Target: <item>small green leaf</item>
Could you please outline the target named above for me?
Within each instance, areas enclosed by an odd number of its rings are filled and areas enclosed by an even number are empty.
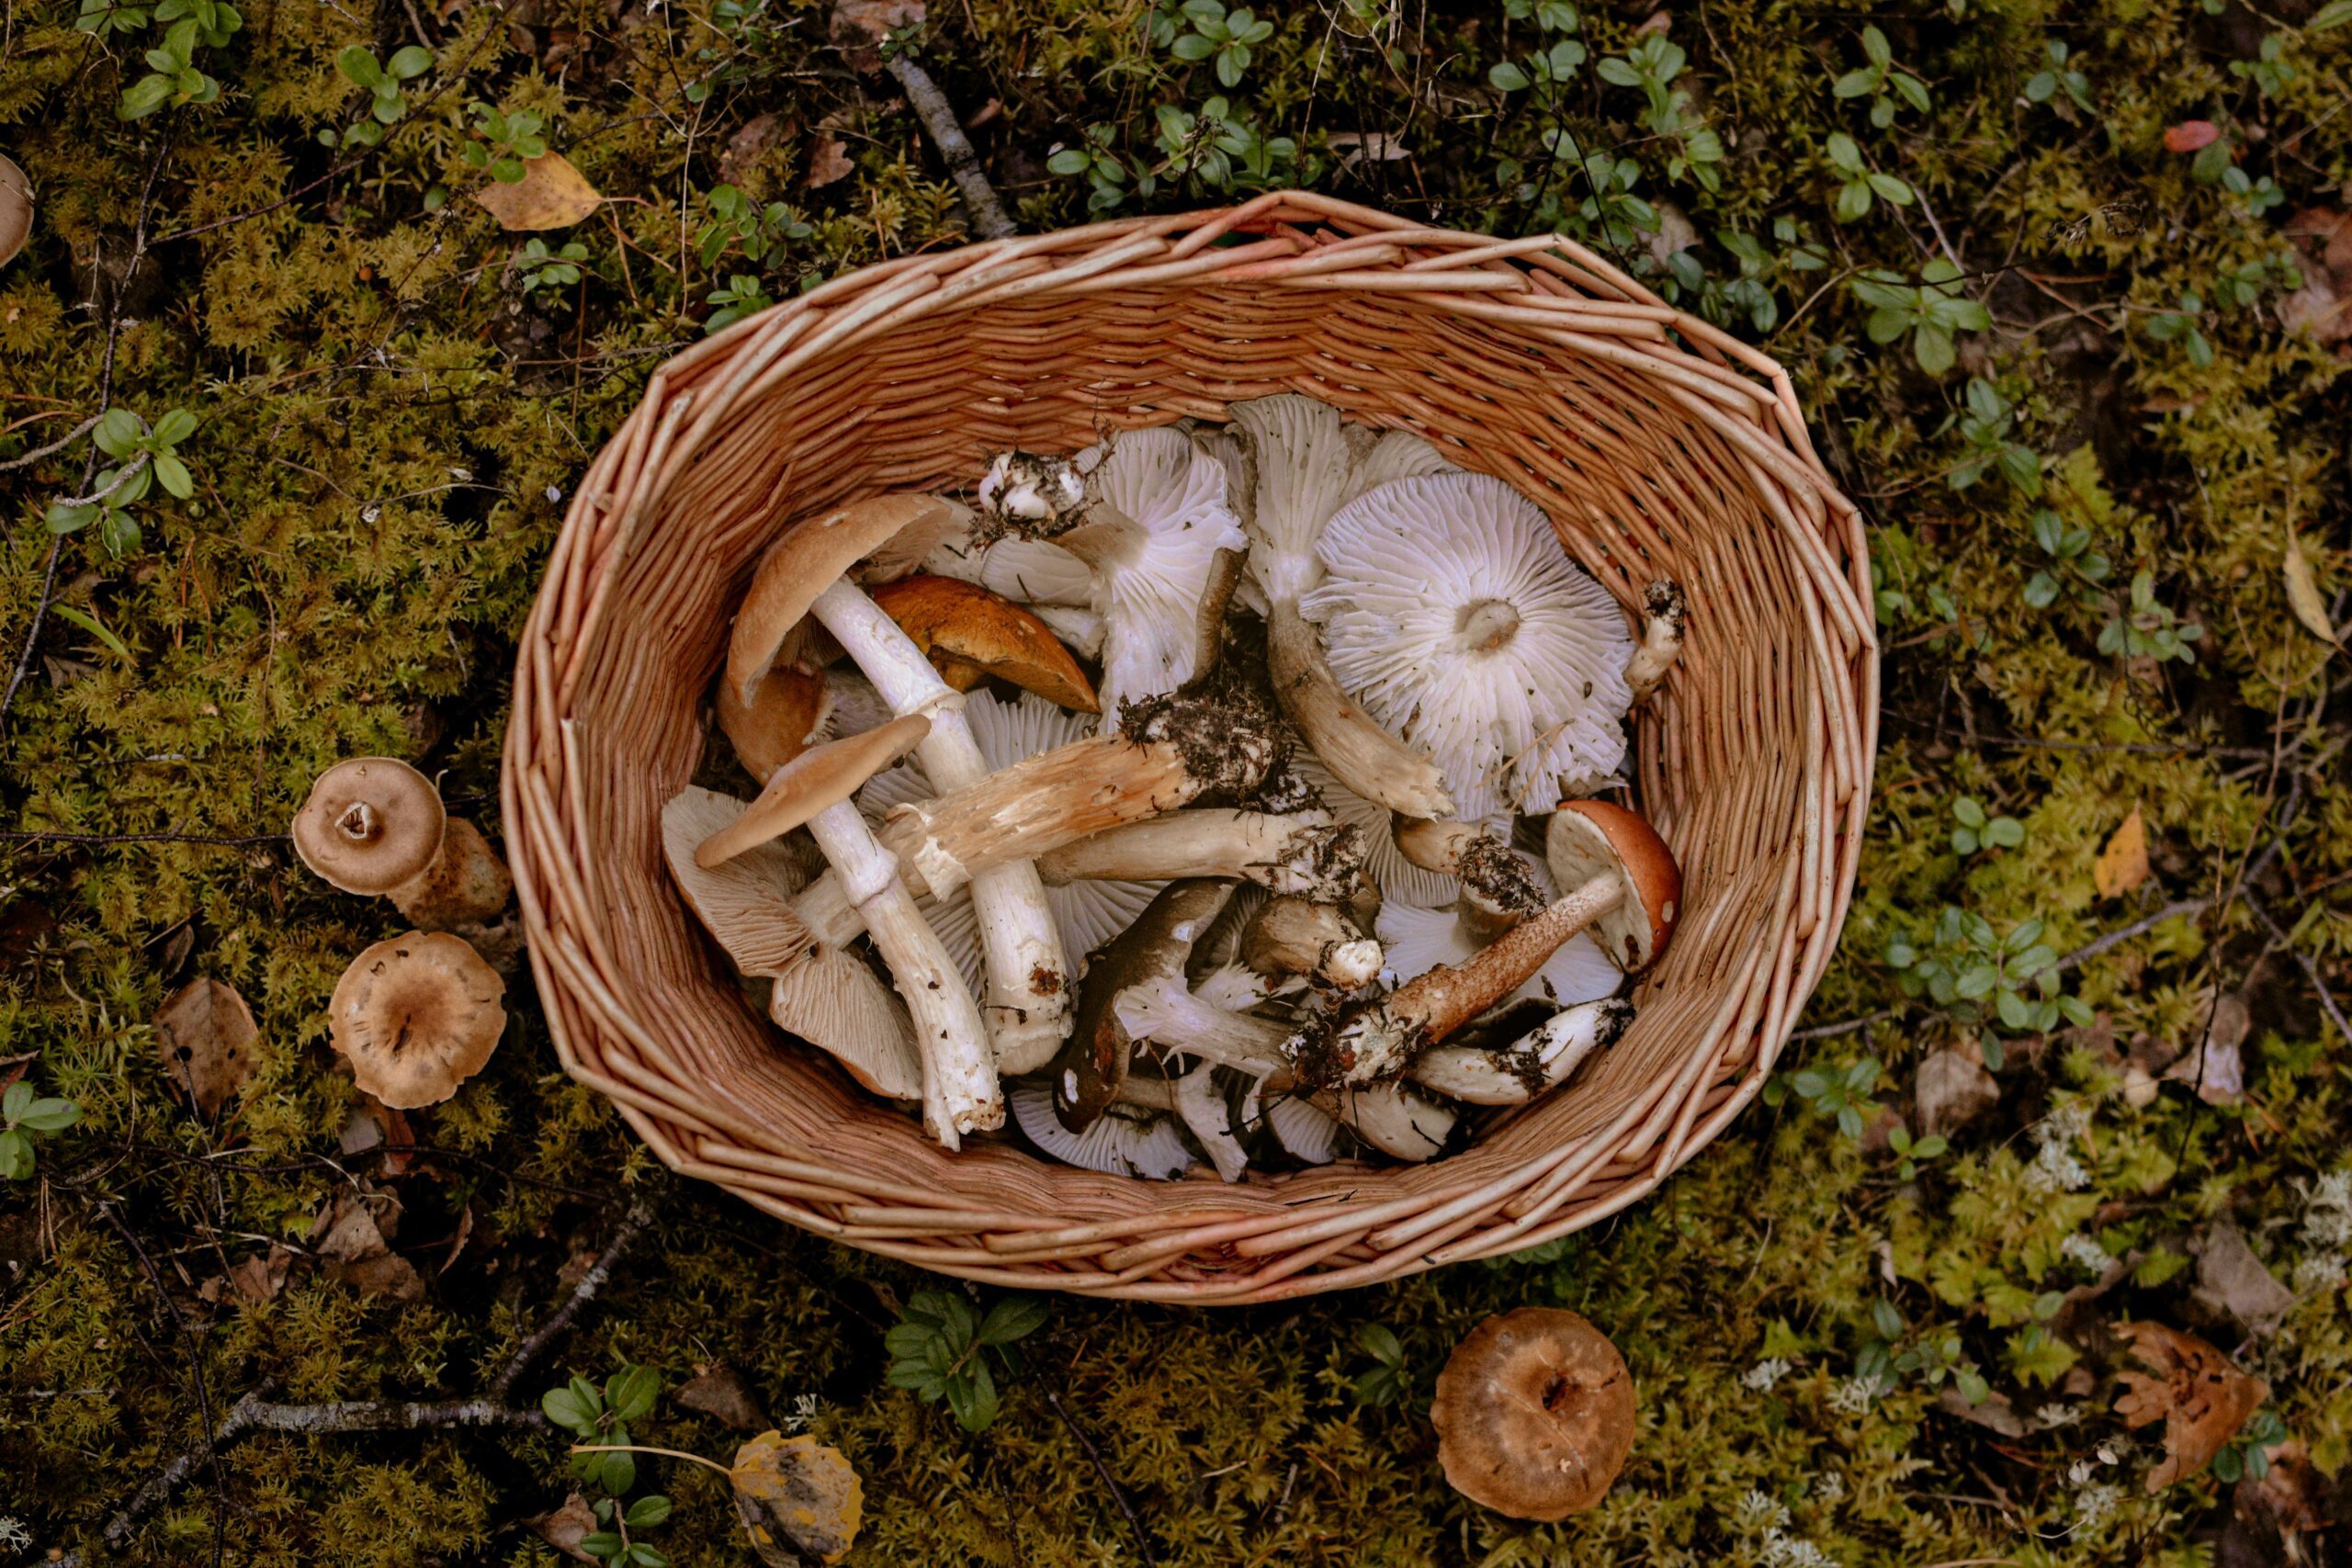
[[[630,1529],[642,1529],[660,1526],[670,1517],[673,1508],[672,1501],[666,1495],[651,1495],[639,1499],[630,1506],[625,1517],[625,1523]]]
[[[131,659],[130,651],[119,637],[91,615],[74,606],[61,604],[51,606],[54,614],[96,637],[107,649],[127,660]],[[22,1079],[17,1085],[11,1088],[22,1087]]]
[[[395,51],[387,63],[387,69],[393,77],[405,81],[422,75],[433,66],[433,55],[421,46],[411,45]]]

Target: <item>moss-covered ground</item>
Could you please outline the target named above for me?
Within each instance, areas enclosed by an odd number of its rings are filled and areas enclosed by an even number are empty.
[[[1161,1564],[2241,1564],[2352,1560],[2351,1049],[2329,1009],[2352,991],[2346,661],[2323,632],[2346,618],[2352,7],[2298,0],[1906,0],[1875,5],[1323,2],[1242,15],[1206,0],[17,0],[0,35],[0,141],[39,192],[31,244],[0,274],[0,672],[12,672],[0,795],[0,1070],[84,1111],[0,1189],[0,1563],[530,1564],[556,1556],[526,1526],[576,1485],[556,1435],[512,1428],[252,1438],[207,1460],[200,1437],[237,1400],[452,1399],[481,1392],[640,1199],[657,1217],[522,1391],[642,1363],[673,1389],[707,1363],[733,1365],[767,1412],[842,1448],[865,1477],[862,1564],[1120,1564],[1145,1552],[1063,1413],[1091,1435]],[[491,1070],[373,1148],[323,1034],[334,979],[396,916],[323,887],[277,839],[318,769],[353,753],[409,756],[491,817],[512,646],[570,488],[660,360],[728,311],[967,230],[945,169],[862,31],[885,26],[930,66],[1023,227],[1183,206],[1295,182],[1461,226],[1576,233],[1790,364],[1824,453],[1868,514],[1886,650],[1884,739],[1860,897],[1777,1091],[1645,1204],[1544,1254],[1268,1311],[1193,1314],[1056,1300],[982,1433],[887,1380],[886,1333],[928,1280],[779,1228],[658,1168],[605,1106],[560,1076],[526,983]],[[1445,1489],[1424,1411],[1435,1370],[1482,1314],[1524,1302],[1572,1304],[1612,1334],[1640,1380],[1641,1430],[1628,1471],[1599,1510],[1555,1527],[1508,1523]],[[2163,1438],[2114,1414],[2120,1324],[2191,1329],[2268,1383],[2267,1403],[2211,1466],[2151,1492]],[[216,1120],[195,1115],[167,1080],[150,1020],[194,976],[235,987],[260,1022],[254,1076]],[[566,154],[609,201],[533,252],[469,198],[532,136]],[[684,1564],[747,1560],[720,1479],[683,1461],[641,1461],[675,1512],[638,1537]],[[325,1256],[313,1220],[369,1192],[396,1198],[395,1263]],[[666,1394],[630,1428],[639,1441],[726,1457],[740,1434]],[[1933,1144],[1921,1108],[1973,1076],[1986,1056],[1997,1099]],[[165,1463],[198,1460],[110,1546],[101,1532]],[[2135,810],[2148,862],[2096,866]]]

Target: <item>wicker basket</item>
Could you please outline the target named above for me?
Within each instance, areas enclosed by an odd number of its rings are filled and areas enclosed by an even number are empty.
[[[1261,1303],[1532,1246],[1634,1203],[1723,1128],[1756,1092],[1834,948],[1855,874],[1876,730],[1876,646],[1860,520],[1814,457],[1786,372],[1715,328],[1665,306],[1600,257],[1566,239],[1494,242],[1304,194],[1276,193],[1224,210],[1124,221],[902,258],[842,277],[682,353],[652,377],[641,406],[589,468],[560,534],[520,650],[504,775],[503,817],[537,982],[564,1067],[613,1100],[667,1164],[809,1231],[943,1272],[1004,1285],[1197,1303]],[[1150,1183],[1046,1164],[1007,1143],[944,1154],[911,1120],[860,1093],[821,1054],[784,1041],[742,998],[667,876],[659,812],[697,766],[731,610],[763,547],[800,513],[867,493],[967,484],[996,450],[1072,451],[1111,430],[1165,423],[1279,391],[1306,391],[1370,423],[1417,429],[1464,467],[1504,477],[1548,509],[1569,552],[1623,601],[1668,574],[1690,593],[1687,651],[1637,730],[1640,798],[1686,867],[1685,910],[1673,948],[1639,990],[1637,1023],[1577,1085],[1511,1115],[1463,1154],[1430,1164]]]

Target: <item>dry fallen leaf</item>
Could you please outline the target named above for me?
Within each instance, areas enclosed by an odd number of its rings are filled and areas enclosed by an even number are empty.
[[[309,1239],[314,1254],[325,1262],[329,1277],[370,1296],[384,1295],[403,1303],[424,1298],[424,1281],[407,1259],[390,1250],[386,1233],[396,1227],[401,1205],[389,1194],[360,1195],[345,1191],[339,1194],[316,1221]]]
[[[760,1560],[773,1568],[798,1568],[808,1558],[826,1564],[841,1562],[856,1538],[862,1518],[862,1481],[845,1455],[805,1434],[787,1439],[773,1429],[747,1441],[737,1450],[731,1473],[738,1510]]]
[[[2143,884],[2150,871],[2143,815],[2136,804],[2097,858],[2094,868],[2094,883],[2100,897],[2112,897],[2136,890]]]
[[[847,155],[843,143],[837,136],[822,133],[811,146],[806,185],[808,188],[817,188],[837,182],[853,172],[854,164]]]
[[[837,0],[832,12],[831,26],[834,38],[843,42],[878,44],[893,30],[919,25],[926,18],[925,0]]]
[[[2332,644],[2338,640],[2311,566],[2301,547],[2299,538],[2290,532],[2288,536],[2284,558],[2284,580],[2289,604],[2298,621],[2316,637]]]
[[[1922,1135],[1946,1134],[1961,1127],[1999,1100],[1999,1084],[1983,1066],[1981,1051],[1947,1048],[1931,1054],[1921,1062],[1915,1080],[1915,1100]]]
[[[2211,144],[2221,135],[2218,127],[2209,120],[2190,119],[2167,127],[2163,135],[2163,143],[2167,151],[2178,154],[2193,152]]]
[[[2135,1356],[2156,1375],[2126,1370],[2118,1373],[2124,1389],[2114,1408],[2134,1429],[2163,1417],[2165,1460],[2151,1472],[2145,1487],[2152,1495],[2176,1481],[2201,1472],[2268,1396],[2267,1385],[2236,1370],[2218,1349],[2201,1339],[2151,1321],[2119,1325]]]
[[[741,1430],[756,1430],[768,1424],[752,1393],[736,1370],[720,1362],[699,1370],[698,1374],[679,1386],[674,1396],[678,1404]]]
[[[2225,1222],[2217,1222],[2190,1246],[2198,1260],[2193,1300],[2216,1315],[2225,1315],[2254,1333],[2266,1334],[2277,1328],[2295,1304],[2295,1295],[2270,1272],[2235,1226]]]
[[[602,1562],[600,1559],[582,1549],[581,1542],[600,1528],[591,1506],[582,1495],[575,1492],[568,1495],[562,1506],[549,1512],[526,1518],[523,1523],[565,1556],[588,1562]]]
[[[495,218],[503,229],[512,231],[546,231],[573,226],[596,212],[604,198],[560,152],[550,152],[524,163],[525,178],[514,184],[495,182],[473,193],[474,199]]]
[[[153,1021],[166,1075],[189,1096],[204,1117],[212,1118],[249,1078],[254,1068],[254,1045],[259,1032],[250,1010],[236,989],[209,976],[193,981],[169,996]]]

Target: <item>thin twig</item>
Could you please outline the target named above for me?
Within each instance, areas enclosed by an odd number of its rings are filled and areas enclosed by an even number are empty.
[[[1853,1032],[1900,1017],[1904,1010],[1900,1008],[1889,1008],[1867,1015],[1793,1032],[1789,1037],[1792,1041],[1828,1038]]]
[[[290,842],[289,834],[278,833],[232,837],[161,832],[147,833],[105,834],[41,830],[0,829],[0,841],[28,843],[53,842],[95,845],[134,843],[182,843],[225,847],[250,847]]]
[[[956,112],[931,77],[910,55],[902,51],[890,54],[884,63],[899,84],[940,153],[958,190],[975,231],[985,240],[1000,239],[1013,233],[1016,228],[987,176]]]
[[[2288,933],[2272,916],[2250,888],[2242,888],[2239,895],[2270,933],[2276,942],[2292,956],[2315,991],[2323,1009],[2340,1034],[2348,1042],[2352,1042],[2352,1028],[2324,979],[2314,960],[2291,943]]]
[[[8,460],[0,462],[0,471],[7,471],[25,467],[56,453],[96,427],[102,415],[94,415],[48,445]]]
[[[592,1264],[561,1308],[519,1348],[491,1388],[492,1398],[503,1400],[508,1397],[520,1379],[557,1337],[565,1332],[607,1280],[616,1261],[650,1223],[653,1211],[642,1201],[629,1208],[603,1253]]]
[[[1072,1433],[1136,1536],[1138,1552],[1148,1568],[1154,1568],[1156,1562],[1143,1525],[1125,1490],[1120,1486],[1099,1449],[1091,1437],[1070,1414],[1057,1392],[1048,1389],[1046,1395],[1048,1404]]]
[[[2070,969],[2149,931],[2176,917],[2196,915],[2210,907],[2211,899],[2200,897],[2176,901],[2131,924],[2102,935],[2059,958],[2053,966],[2058,972]]]

